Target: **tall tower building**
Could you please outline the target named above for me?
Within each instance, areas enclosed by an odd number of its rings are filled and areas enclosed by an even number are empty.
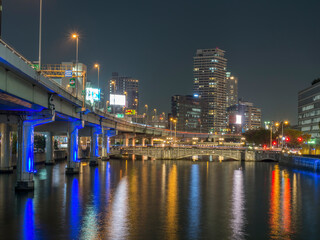
[[[204,109],[205,117],[202,121],[204,130],[211,132],[222,132],[226,130],[226,75],[227,59],[223,57],[226,52],[218,48],[214,49],[198,49],[194,58],[194,95],[200,97],[205,103]]]
[[[115,94],[126,95],[126,108],[138,110],[139,102],[139,94],[138,90],[139,86],[139,80],[135,79],[131,77],[121,76],[116,72],[113,72],[112,75],[112,79],[111,79],[109,84],[110,90],[110,94]]]
[[[226,102],[226,106],[229,107],[238,103],[238,78],[234,76],[229,72],[227,72],[226,75],[226,91],[227,97]]]

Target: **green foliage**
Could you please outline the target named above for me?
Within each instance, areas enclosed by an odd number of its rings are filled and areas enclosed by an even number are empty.
[[[45,137],[41,135],[34,135],[34,147],[38,149],[45,149],[46,146]]]
[[[243,135],[248,143],[254,143],[255,145],[259,145],[268,144],[270,141],[270,131],[265,129],[261,129],[257,130],[250,130],[246,131]]]
[[[311,135],[307,134],[305,134],[302,132],[298,130],[287,128],[288,129],[284,129],[284,136],[289,138],[289,141],[285,144],[289,147],[300,147],[304,142],[308,141],[311,137]],[[300,143],[298,140],[301,136],[302,140]]]

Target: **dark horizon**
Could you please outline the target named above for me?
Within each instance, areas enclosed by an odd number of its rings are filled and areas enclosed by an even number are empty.
[[[75,44],[68,36],[75,30],[80,33],[79,48],[79,60],[88,66],[89,80],[96,81],[97,73],[93,66],[97,61],[101,65],[100,80],[110,80],[112,72],[118,72],[122,75],[129,75],[140,80],[140,105],[148,104],[151,108],[158,108],[159,112],[169,112],[171,95],[179,95],[192,94],[193,80],[193,57],[197,49],[218,47],[226,51],[228,62],[227,69],[239,78],[239,98],[252,102],[258,107],[262,108],[263,120],[277,120],[288,119],[293,123],[297,123],[297,92],[308,87],[314,79],[319,77],[319,47],[320,33],[317,26],[319,22],[317,10],[320,6],[318,1],[309,1],[307,5],[299,1],[272,1],[260,3],[249,1],[245,3],[234,0],[226,2],[194,1],[164,1],[156,3],[145,1],[125,1],[108,3],[96,1],[89,3],[83,0],[78,0],[76,7],[73,2],[59,1],[55,2],[43,1],[43,28],[42,57],[43,63],[57,63],[75,60]],[[3,1],[2,38],[33,62],[38,59],[38,43],[39,1],[27,2],[21,0]]]

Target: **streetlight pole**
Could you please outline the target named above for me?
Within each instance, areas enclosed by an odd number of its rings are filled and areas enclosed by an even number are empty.
[[[76,39],[76,97],[78,97],[78,80],[79,76],[78,71],[78,42],[79,36],[78,34],[74,34],[73,33],[72,38]]]
[[[176,145],[176,129],[177,119],[174,119],[175,128],[175,132],[174,145]]]
[[[100,66],[99,64],[95,64],[95,68],[97,68],[98,72],[98,91],[100,91],[100,99],[101,97],[100,85],[99,80]],[[100,101],[102,100],[99,100],[98,105],[98,109],[100,109]]]
[[[38,59],[39,63],[39,71],[41,71],[41,50],[42,34],[42,0],[40,0],[40,14],[39,29],[39,61]]]
[[[283,125],[286,124],[287,126],[288,122],[289,121],[286,121],[282,122],[282,132],[281,145],[281,149],[283,149],[283,141],[284,135],[283,137],[284,133],[284,130]]]
[[[148,106],[149,105],[145,104],[146,114],[145,124],[147,125],[148,121]]]

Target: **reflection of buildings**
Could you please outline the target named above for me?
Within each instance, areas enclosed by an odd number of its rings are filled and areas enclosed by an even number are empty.
[[[203,117],[203,102],[199,97],[195,97],[191,95],[182,96],[180,95],[174,95],[173,97],[172,95],[171,103],[172,117],[177,119],[177,123],[176,125],[177,131],[196,132],[201,132],[202,121]]]
[[[231,228],[233,233],[232,235],[232,239],[244,239],[244,235],[245,215],[245,199],[244,195],[243,176],[243,171],[241,170],[236,170],[234,171],[233,180],[232,203],[232,213]]]
[[[270,222],[271,234],[270,232],[271,239],[278,239],[287,236],[291,236],[288,234],[292,234],[293,229],[292,222],[292,208],[297,206],[292,206],[291,191],[291,187],[289,175],[286,171],[280,171],[279,166],[276,165],[272,173],[272,177],[270,199],[270,209],[269,211],[270,215],[270,219],[269,224]]]
[[[112,78],[109,83],[109,93],[112,94],[126,95],[126,107],[127,109],[131,109],[138,110],[139,104],[139,80],[135,79],[131,77],[121,76],[116,72],[112,72]]]
[[[227,98],[226,107],[229,107],[233,105],[237,104],[238,100],[238,78],[230,74],[232,73],[228,72],[226,74],[226,94]]]
[[[244,132],[248,130],[253,130],[260,129],[261,127],[261,109],[253,106],[253,103],[241,101],[239,101],[239,103],[229,107],[227,110],[229,121],[229,127],[232,133],[237,133]]]
[[[213,49],[198,49],[194,58],[194,86],[193,90],[195,95],[199,95],[200,98],[204,100],[205,104],[204,113],[207,115],[202,124],[204,129],[211,132],[220,132],[225,131],[226,127],[226,75],[227,59],[223,57],[226,52],[218,48]]]

